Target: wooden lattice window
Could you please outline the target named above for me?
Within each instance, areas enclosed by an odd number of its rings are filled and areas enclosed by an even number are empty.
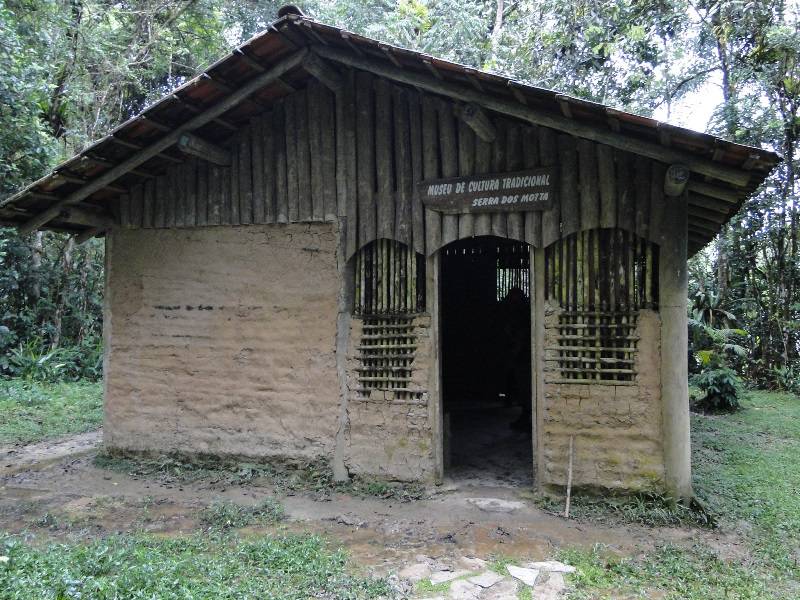
[[[385,317],[370,316],[363,318],[361,342],[357,349],[360,365],[357,369],[360,392],[367,393],[371,390],[379,390],[392,391],[401,397],[411,397],[421,394],[419,390],[410,389],[414,362],[417,345],[417,339],[413,317],[407,316],[392,315]]]
[[[367,395],[373,390],[392,391],[397,399],[417,399],[423,390],[411,390],[411,384],[417,345],[415,317],[425,309],[425,283],[424,258],[405,245],[391,240],[377,240],[359,251],[355,259],[354,288],[354,314],[362,319],[362,333],[357,347],[359,392]]]
[[[638,337],[636,332],[640,309],[656,309],[658,305],[658,246],[630,232],[614,229],[601,229],[581,232],[566,237],[547,247],[545,262],[545,281],[546,297],[561,307],[557,323],[549,323],[551,343],[548,347],[548,371],[557,372],[561,382],[569,383],[593,383],[606,382],[616,385],[632,384],[636,376],[635,365]]]

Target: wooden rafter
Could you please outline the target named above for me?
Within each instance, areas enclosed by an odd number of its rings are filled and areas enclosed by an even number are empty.
[[[91,181],[23,224],[19,229],[22,234],[30,233],[57,217],[65,207],[78,203],[92,194],[106,187],[117,179],[175,144],[183,134],[194,130],[217,118],[265,86],[300,64],[308,53],[307,49],[301,49],[267,71],[257,76],[214,105],[168,133],[158,140],[137,152],[126,160]]]

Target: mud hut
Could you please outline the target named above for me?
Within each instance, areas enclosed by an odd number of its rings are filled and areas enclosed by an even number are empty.
[[[104,235],[106,247],[105,342],[105,445],[118,449],[328,459],[338,478],[367,473],[402,480],[434,480],[482,470],[498,478],[515,474],[540,489],[564,485],[571,451],[574,485],[623,490],[663,490],[683,498],[691,493],[687,372],[687,258],[712,239],[779,160],[775,155],[368,39],[287,10],[265,31],[44,177],[0,204],[0,219],[26,233],[41,228],[71,232],[81,241]]]

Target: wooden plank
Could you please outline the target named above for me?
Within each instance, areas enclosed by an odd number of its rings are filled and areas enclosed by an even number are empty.
[[[412,183],[413,177],[412,166],[408,100],[406,91],[399,87],[393,87],[391,95],[392,99],[392,111],[394,119],[394,143],[395,171],[397,175],[397,200],[395,209],[394,239],[408,245],[412,244],[413,234],[412,200],[413,192]]]
[[[560,238],[560,197],[549,211],[545,211],[542,216],[542,247],[546,247]],[[548,128],[543,128],[539,127],[539,138],[540,160],[541,166],[551,166],[558,163],[558,152],[555,132]]]
[[[393,147],[392,130],[392,101],[389,83],[384,79],[379,79],[374,80],[375,106],[375,125],[381,132],[375,136],[375,163],[377,175],[377,194],[376,198],[377,220],[377,238],[390,238],[394,237],[395,225],[394,187],[392,162]]]
[[[274,106],[273,113],[272,133],[275,159],[274,165],[275,171],[275,189],[276,223],[289,223],[289,205],[287,159],[287,141],[285,133],[285,123],[286,111],[285,102],[279,102]]]
[[[507,128],[506,143],[506,171],[514,172],[521,169],[523,164],[522,140],[520,126],[516,124],[512,124]],[[524,214],[520,212],[512,212],[507,215],[507,238],[523,241],[525,240],[524,233]]]
[[[459,176],[466,176],[474,174],[475,168],[475,154],[476,134],[468,124],[463,121],[459,121],[458,132],[458,150]],[[474,224],[475,216],[471,214],[463,214],[458,216],[458,239],[464,239],[474,236]]]
[[[335,99],[333,94],[326,88],[320,87],[319,91],[320,97],[320,109],[321,117],[319,121],[321,134],[323,205],[323,220],[330,222],[335,222],[337,217],[336,140]]]
[[[155,197],[155,209],[153,225],[154,228],[164,228],[166,225],[166,207],[168,194],[167,183],[167,179],[166,175],[161,175],[156,178]]]
[[[523,165],[526,169],[534,168],[539,166],[538,126],[529,126],[524,128],[522,133]],[[542,213],[539,211],[529,211],[525,213],[525,241],[529,244],[535,247],[541,247],[542,243]]]
[[[266,217],[264,175],[264,138],[263,125],[264,121],[263,117],[259,116],[250,119],[251,158],[250,165],[252,184],[252,222],[259,224],[266,223]]]
[[[321,93],[322,87],[318,82],[311,82],[308,87],[308,105],[307,110],[310,170],[311,221],[322,222],[325,216],[323,185],[323,163],[324,155],[322,151],[322,133],[323,123],[321,119],[322,103]],[[330,128],[330,122],[326,125]]]
[[[645,239],[649,239],[649,228],[651,193],[650,187],[651,177],[651,160],[645,157],[637,156],[635,163],[635,173],[634,177],[635,185],[635,231],[638,236]]]
[[[299,205],[298,219],[303,222],[313,221],[313,203],[311,185],[311,178],[310,135],[308,115],[308,89],[295,92],[295,115],[297,159],[297,182]]]
[[[596,144],[587,140],[580,139],[578,143],[578,164],[580,187],[580,218],[582,230],[590,230],[599,227],[600,221],[600,195],[598,177],[598,168],[596,152]]]
[[[264,202],[264,222],[271,224],[276,222],[277,207],[276,202],[275,152],[274,144],[275,138],[273,129],[274,121],[274,113],[268,113],[262,117],[262,167],[261,165]]]
[[[234,203],[232,193],[235,186],[232,183],[234,175],[234,170],[230,168],[219,167],[219,172],[215,173],[213,193],[219,197],[220,211],[220,218],[222,223],[237,224],[232,220],[236,214],[235,208],[238,203]],[[209,193],[212,194],[211,179],[209,182]]]
[[[493,145],[478,138],[475,145],[475,170],[476,174],[483,174],[491,172],[491,162]],[[475,215],[474,223],[474,234],[477,236],[486,236],[491,235],[491,227],[492,219],[489,213]]]
[[[288,222],[297,222],[299,218],[298,173],[297,128],[296,106],[297,100],[297,93],[285,98],[284,105],[284,129],[286,149],[286,168],[288,213]]]
[[[239,150],[238,154],[239,164],[238,172],[239,178],[239,222],[242,224],[251,224],[253,221],[253,202],[252,177],[253,171],[251,157],[251,131],[246,129],[241,132],[239,140]]]
[[[358,115],[356,124],[357,142],[357,178],[358,200],[359,248],[376,239],[377,231],[375,197],[374,113],[373,77],[369,73],[359,72],[356,75],[356,110]]]
[[[168,204],[167,219],[167,227],[178,227],[182,226],[183,216],[183,187],[179,182],[179,174],[184,165],[173,165],[167,170],[169,191],[170,200]]]
[[[506,169],[506,141],[508,125],[507,121],[503,119],[498,119],[496,126],[496,138],[492,150],[492,171],[495,173],[503,173]],[[491,234],[500,237],[507,237],[507,218],[506,213],[500,212],[491,214]]]
[[[416,253],[425,254],[425,228],[424,209],[421,198],[417,190],[417,184],[423,181],[422,123],[421,118],[420,96],[416,91],[409,91],[407,95],[410,132],[410,144],[412,175],[412,229],[413,247]]]
[[[223,186],[223,173],[230,173],[231,167],[223,167],[218,165],[207,163],[201,163],[201,167],[207,175],[206,184],[206,201],[204,214],[205,222],[210,225],[230,224],[230,204],[224,200],[230,197],[228,193],[228,186]]]
[[[439,124],[439,143],[441,159],[442,178],[453,177],[458,174],[458,147],[455,117],[451,101],[439,99],[437,108]],[[442,246],[458,239],[458,216],[445,214],[442,218]]]
[[[565,237],[580,230],[581,226],[580,217],[580,200],[577,186],[578,180],[577,157],[576,139],[567,135],[559,135],[558,140],[560,187],[559,193],[561,208],[561,236]]]
[[[197,159],[192,158],[186,162],[185,167],[183,184],[185,187],[185,212],[184,225],[187,227],[195,227],[197,224],[197,188],[196,183]]]
[[[230,201],[226,203],[228,207],[227,215],[227,221],[225,211],[223,211],[223,224],[240,225],[240,214],[239,189],[240,179],[239,172],[240,168],[239,151],[239,137],[234,143],[234,148],[232,148],[232,164],[230,169],[224,169],[223,173],[229,174],[228,183],[227,187]]]
[[[144,196],[144,183],[133,186],[131,190],[130,224],[131,228],[138,229],[142,227],[142,216]]]
[[[617,226],[627,231],[635,231],[635,191],[633,188],[633,167],[632,163],[633,157],[627,153],[619,151],[615,151],[618,196],[617,201]]]
[[[422,107],[422,140],[423,162],[423,181],[439,178],[439,167],[438,152],[439,142],[437,130],[437,117],[435,100],[427,95],[422,95],[421,101]],[[425,237],[426,241],[425,248],[426,255],[431,255],[442,246],[441,214],[425,208]]]
[[[195,218],[197,226],[205,226],[209,224],[208,217],[209,196],[208,192],[209,184],[208,180],[209,176],[209,168],[208,164],[204,162],[195,161],[197,181],[196,195],[196,213]]]
[[[131,198],[129,194],[124,194],[119,197],[118,203],[119,211],[119,221],[122,228],[131,229],[130,206],[131,208]]]
[[[346,177],[344,208],[347,229],[346,251],[348,258],[357,252],[360,227],[358,214],[357,161],[357,143],[356,122],[357,112],[355,90],[355,73],[352,69],[344,75],[343,90],[341,96],[343,128],[343,140],[344,150],[342,157],[344,162],[343,171]],[[343,210],[342,199],[339,199],[339,211]]]
[[[600,204],[600,227],[605,228],[615,228],[617,224],[617,202],[616,195],[617,185],[614,161],[614,150],[609,146],[601,144],[597,146],[596,151],[597,156]]]

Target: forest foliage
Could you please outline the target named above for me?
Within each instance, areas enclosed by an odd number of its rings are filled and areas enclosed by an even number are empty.
[[[309,16],[377,38],[644,115],[667,114],[693,91],[721,88],[720,100],[706,130],[724,138],[781,152],[785,160],[715,241],[691,261],[690,288],[691,335],[697,370],[734,372],[764,387],[793,388],[800,370],[799,356],[800,268],[798,264],[797,147],[800,131],[800,6],[790,0],[400,0],[311,0],[297,3]],[[283,2],[247,0],[0,0],[0,191],[0,198],[44,174],[47,170],[190,77],[237,44],[266,27]],[[8,228],[0,232],[0,372],[46,379],[100,376],[103,241],[78,246],[66,236],[42,232],[21,238]]]

